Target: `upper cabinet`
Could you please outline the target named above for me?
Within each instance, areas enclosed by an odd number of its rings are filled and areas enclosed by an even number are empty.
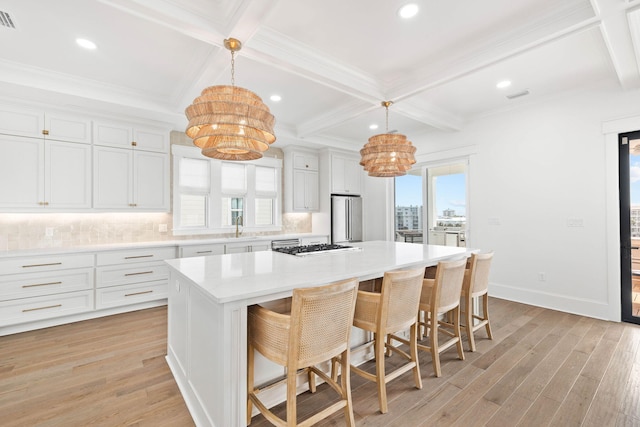
[[[285,149],[285,183],[284,187],[285,212],[313,212],[319,210],[319,161],[318,154],[315,152],[297,149]]]
[[[94,146],[93,192],[94,208],[124,211],[133,210],[156,211],[169,211],[169,154],[124,149],[118,148]]]
[[[95,145],[123,148],[129,148],[139,150],[168,153],[169,145],[169,137],[168,133],[160,130],[130,125],[125,123],[103,122],[98,121],[93,124],[94,142]]]
[[[331,153],[331,194],[339,194],[360,195],[362,191],[361,177],[362,175],[362,168],[359,164],[360,158],[346,154]]]
[[[42,112],[37,109],[0,105],[0,211],[13,212],[34,212],[48,209],[60,212],[83,212],[89,210],[122,210],[169,211],[170,188],[169,183],[169,133],[167,129],[131,125],[127,123],[93,121],[84,117],[55,112]]]
[[[0,106],[0,134],[40,138],[47,140],[52,140],[90,144],[92,142],[91,129],[91,119],[53,112],[45,112],[34,110],[16,108],[5,106]]]

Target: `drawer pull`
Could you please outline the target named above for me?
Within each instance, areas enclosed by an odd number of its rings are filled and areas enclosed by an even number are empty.
[[[129,259],[146,258],[152,257],[155,255],[142,255],[138,256],[130,256],[123,258],[125,259]]]
[[[40,310],[43,310],[53,308],[62,307],[62,304],[55,304],[57,305],[53,305],[35,308],[27,309],[23,309],[22,311],[23,313],[28,312]]]
[[[143,271],[145,272],[128,273],[127,273],[123,276],[131,276],[138,275],[151,274],[154,272],[152,271]]]
[[[206,250],[208,251],[197,251],[196,253],[200,254],[205,253],[211,253],[214,251],[210,250]]]
[[[138,295],[151,293],[154,291],[152,290],[147,290],[149,291],[134,292],[136,293],[125,294],[125,297],[133,296]]]
[[[22,268],[40,267],[47,266],[62,265],[62,262],[57,262],[55,263],[36,264],[28,265],[23,265]]]
[[[23,285],[22,288],[27,288],[43,286],[51,285],[55,285],[62,284],[61,280],[56,282],[42,283],[37,284]]]

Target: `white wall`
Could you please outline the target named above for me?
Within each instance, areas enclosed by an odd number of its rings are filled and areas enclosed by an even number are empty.
[[[617,188],[607,176],[606,145],[602,129],[603,123],[617,118],[640,115],[639,91],[623,92],[615,86],[604,85],[476,120],[466,124],[461,132],[430,134],[423,139],[413,138],[419,155],[425,156],[473,145],[476,154],[471,156],[469,199],[471,207],[469,246],[496,252],[491,277],[490,293],[495,296],[589,316],[620,321],[619,277],[610,273],[615,247],[607,242],[617,242],[616,227],[608,226],[608,221],[617,221],[615,208],[607,212],[607,200],[617,200]],[[567,227],[568,219],[583,220],[584,227]],[[539,281],[539,273],[544,273],[545,281]]]

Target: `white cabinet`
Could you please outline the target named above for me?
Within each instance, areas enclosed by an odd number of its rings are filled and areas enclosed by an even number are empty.
[[[331,193],[338,194],[361,195],[361,186],[362,168],[359,164],[360,159],[354,156],[349,156],[341,154],[331,154]]]
[[[150,248],[98,253],[96,264],[96,309],[118,307],[167,298],[169,272],[167,266],[162,260],[175,258],[175,247],[166,247],[164,248]]]
[[[95,146],[94,151],[93,174],[93,207],[99,209],[105,209],[161,211],[169,211],[169,161],[168,154],[107,147]]]
[[[294,150],[285,150],[285,212],[313,212],[319,210],[319,163],[318,154],[314,152],[301,151],[298,149]]]
[[[45,112],[2,105],[0,108],[0,134],[4,134],[38,138],[44,138],[48,140],[53,140],[84,143],[91,143],[92,138],[91,133],[91,121],[86,118],[53,112]]]
[[[167,153],[169,146],[168,132],[161,130],[136,126],[125,123],[105,122],[98,121],[93,124],[94,144],[97,145],[124,148],[130,148],[148,151],[153,151]]]
[[[15,136],[0,135],[0,208],[31,210],[44,208],[74,210],[91,208],[91,145],[53,141]]]
[[[21,257],[4,259],[0,261],[0,300],[0,327],[87,312],[94,309],[94,284],[93,265],[94,259],[92,254]]]
[[[225,245],[221,243],[219,244],[211,244],[189,245],[181,246],[179,249],[179,256],[182,258],[189,257],[202,256],[221,255],[225,253]]]
[[[259,240],[261,241],[248,241],[228,243],[225,246],[225,254],[237,253],[252,252],[267,251],[271,249],[271,241]]]

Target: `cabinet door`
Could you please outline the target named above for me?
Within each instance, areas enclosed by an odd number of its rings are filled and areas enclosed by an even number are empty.
[[[43,136],[42,132],[44,128],[44,115],[39,111],[22,110],[7,106],[0,106],[0,133],[3,134],[42,138]]]
[[[76,117],[58,114],[47,113],[44,115],[45,119],[46,139],[51,140],[74,142],[90,144],[92,142],[91,133],[91,121]]]
[[[133,197],[135,208],[138,209],[169,210],[169,165],[168,154],[139,151],[133,153]]]
[[[115,123],[101,122],[94,122],[93,126],[94,142],[95,145],[109,146],[123,148],[131,148],[133,140],[132,129],[130,126]]]
[[[311,211],[317,211],[319,207],[319,189],[318,172],[310,171],[305,173],[304,187],[305,185],[306,205],[307,209]]]
[[[337,193],[342,194],[346,193],[345,180],[345,158],[333,155],[331,161],[331,171],[332,193]]]
[[[293,180],[292,184],[293,188],[293,209],[297,211],[303,211],[307,209],[306,184],[305,180],[306,172],[303,170],[294,169],[293,174]]]
[[[293,156],[293,167],[297,169],[302,169],[318,171],[318,157],[310,154],[302,154],[295,153]]]
[[[91,145],[51,141],[46,141],[45,146],[45,200],[47,208],[83,209],[91,208]]]
[[[169,144],[168,136],[166,132],[149,129],[139,128],[134,128],[133,132],[134,134],[133,139],[135,142],[136,149],[142,150],[162,152],[168,152]]]
[[[105,147],[94,147],[94,169],[93,173],[94,177],[94,189],[93,194],[94,208],[110,208],[129,209],[133,203],[132,198],[132,188],[133,154],[131,150]]]
[[[344,178],[345,192],[349,194],[354,194],[358,195],[361,194],[361,181],[362,169],[359,164],[359,160],[353,159],[344,159],[344,166],[345,167],[344,174]]]
[[[44,143],[41,139],[25,138],[10,136],[0,136],[0,208],[36,208],[44,206]]]

